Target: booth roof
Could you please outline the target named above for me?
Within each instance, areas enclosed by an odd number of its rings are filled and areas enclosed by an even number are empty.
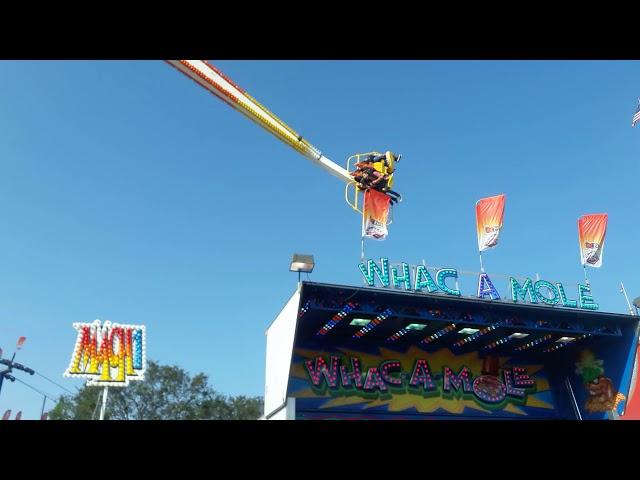
[[[527,350],[554,351],[566,345],[595,337],[620,337],[622,329],[636,327],[639,319],[635,316],[581,309],[513,302],[509,300],[492,300],[371,287],[359,287],[302,281],[296,338],[296,342],[359,342],[378,345],[415,344],[427,349],[454,346],[461,352],[483,348],[499,354],[511,354]],[[373,328],[365,328],[361,336],[354,338],[357,332],[363,330],[363,326],[349,325],[354,318],[373,320],[379,318]],[[463,328],[477,329],[479,333],[468,335],[458,333]],[[409,324],[427,325],[422,330],[406,329]],[[515,333],[523,333],[527,336],[511,336]]]

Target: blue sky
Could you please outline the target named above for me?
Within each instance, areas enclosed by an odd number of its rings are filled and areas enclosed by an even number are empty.
[[[0,220],[0,346],[7,357],[21,334],[28,340],[16,359],[72,390],[82,382],[63,378],[76,337],[71,324],[99,319],[148,325],[148,357],[207,375],[215,389],[228,394],[263,395],[264,388],[265,330],[294,290],[297,276],[287,270],[292,252],[313,253],[317,264],[310,280],[359,285],[360,218],[345,205],[342,184],[161,61],[0,61]],[[631,298],[639,296],[638,249],[640,242],[640,131],[629,126],[640,94],[640,62],[562,61],[211,61],[337,163],[343,164],[351,153],[390,149],[403,154],[395,184],[406,200],[395,211],[388,241],[367,243],[366,256],[478,271],[473,204],[480,198],[505,192],[508,198],[500,246],[484,255],[486,271],[562,281],[569,292],[584,278],[578,252],[576,220],[581,214],[608,212],[609,222],[603,268],[589,270],[593,293],[602,310],[623,313],[626,308],[618,286],[623,280]],[[43,397],[17,382],[5,384],[0,395],[0,412],[23,410],[23,418],[38,418]],[[54,397],[64,392],[40,377],[15,376]],[[474,279],[462,280],[463,292],[473,295]],[[496,280],[497,289],[506,294],[506,285]]]

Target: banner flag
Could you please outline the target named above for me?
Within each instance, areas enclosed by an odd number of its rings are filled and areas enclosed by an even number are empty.
[[[390,199],[387,195],[372,189],[370,189],[364,192],[363,225],[362,237],[378,240],[383,240],[388,236],[387,223],[390,204]]]
[[[23,336],[19,337],[16,347],[18,351],[19,350],[20,350],[25,342],[26,341],[26,337]]]
[[[578,227],[581,261],[582,265],[597,268],[602,267],[603,248],[606,234],[608,214],[591,214],[580,217],[578,221]]]
[[[503,226],[504,211],[506,196],[503,194],[495,196],[481,199],[476,203],[476,218],[479,252],[489,249],[497,246],[499,234]]]

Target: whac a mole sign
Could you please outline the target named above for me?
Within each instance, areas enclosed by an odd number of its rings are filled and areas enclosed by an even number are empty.
[[[431,293],[443,293],[447,295],[461,297],[460,289],[447,284],[447,279],[458,278],[458,270],[451,268],[442,268],[437,270],[434,278],[428,271],[426,266],[419,265],[411,269],[408,263],[402,262],[400,267],[390,266],[389,259],[382,257],[379,265],[373,260],[368,260],[366,264],[360,263],[358,267],[368,286],[376,286],[376,278],[385,287],[391,287],[408,291]],[[577,293],[577,299],[570,299],[562,283],[554,283],[544,280],[534,281],[528,277],[522,284],[514,277],[510,277],[509,283],[512,302],[516,303],[520,301],[535,304],[592,310],[598,310],[599,306],[592,298],[589,285],[578,284]],[[481,299],[498,300],[502,298],[487,273],[481,273],[478,278],[476,296]]]
[[[385,360],[376,367],[369,367],[364,373],[361,368],[361,358],[352,356],[346,360],[347,365],[341,365],[341,357],[333,355],[329,357],[318,356],[314,359],[305,361],[304,365],[314,389],[320,393],[328,389],[333,394],[351,395],[355,394],[367,398],[390,398],[392,393],[411,393],[424,396],[438,395],[447,398],[455,396],[473,400],[481,406],[492,409],[503,408],[507,402],[522,404],[526,401],[527,393],[535,393],[535,382],[526,372],[526,368],[516,367],[502,369],[502,374],[498,374],[498,359],[494,357],[485,357],[481,375],[474,376],[469,367],[463,366],[456,371],[448,366],[443,366],[440,372],[433,373],[426,358],[416,358],[410,371],[403,371],[399,360]]]
[[[521,361],[500,356],[482,356],[476,351],[458,354],[445,347],[429,353],[411,345],[407,350],[393,350],[381,347],[370,350],[346,347],[321,351],[303,348],[296,348],[291,374],[293,394],[306,419],[321,413],[333,415],[339,413],[361,414],[366,413],[410,415],[423,414],[454,414],[494,416],[553,416],[555,407],[546,371],[540,362]]]

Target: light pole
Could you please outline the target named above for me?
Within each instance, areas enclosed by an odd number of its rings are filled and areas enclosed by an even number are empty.
[[[20,337],[16,345],[16,350],[10,360],[0,358],[0,363],[8,367],[4,370],[0,372],[0,393],[2,389],[3,381],[5,378],[11,381],[11,382],[15,382],[15,377],[10,373],[15,369],[23,371],[30,374],[30,375],[34,375],[34,370],[25,366],[14,361],[17,351],[21,349],[27,337]],[[1,356],[1,349],[0,354]]]
[[[294,253],[292,259],[290,266],[290,271],[298,272],[298,282],[300,285],[300,278],[301,272],[310,273],[313,271],[315,264],[314,260],[313,255],[309,255],[301,254]]]

